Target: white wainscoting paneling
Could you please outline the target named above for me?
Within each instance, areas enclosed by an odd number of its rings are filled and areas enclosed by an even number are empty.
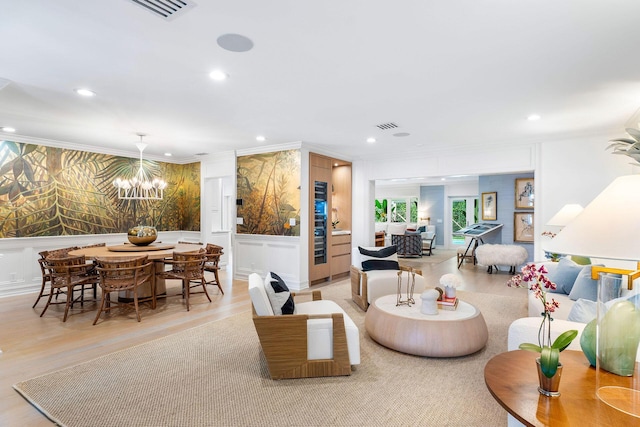
[[[255,235],[235,235],[234,236],[234,255],[233,259],[234,273],[234,279],[246,280],[251,273],[257,273],[263,277],[271,270],[280,276],[291,290],[297,291],[308,288],[307,272],[302,273],[300,269],[301,261],[301,256],[306,256],[306,251],[301,250],[299,237]]]

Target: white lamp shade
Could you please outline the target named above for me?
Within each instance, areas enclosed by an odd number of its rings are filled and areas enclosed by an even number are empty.
[[[584,209],[574,220],[570,222],[552,239],[543,243],[543,249],[548,252],[597,258],[636,261],[640,261],[640,175],[628,175],[617,178]]]
[[[584,209],[581,205],[577,204],[566,204],[562,209],[555,214],[546,224],[548,226],[557,226],[564,227],[570,222],[578,216]]]

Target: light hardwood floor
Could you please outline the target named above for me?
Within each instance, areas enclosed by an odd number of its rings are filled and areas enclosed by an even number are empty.
[[[48,426],[52,424],[12,388],[12,384],[80,363],[109,353],[203,324],[251,310],[246,281],[232,281],[229,274],[222,270],[221,277],[225,294],[221,296],[216,288],[208,287],[213,303],[208,303],[203,294],[191,297],[191,311],[187,312],[183,301],[178,297],[160,300],[156,311],[144,304],[141,313],[142,321],[138,324],[133,311],[117,312],[101,319],[97,325],[92,325],[96,308],[95,303],[85,303],[84,309],[73,308],[66,323],[62,323],[63,306],[51,306],[42,319],[39,315],[46,302],[43,298],[35,309],[31,308],[37,294],[32,294],[0,298],[0,317],[2,324],[0,335],[0,426]],[[511,295],[523,290],[508,288],[506,282],[510,276],[505,271],[490,275],[486,273],[486,268],[466,264],[458,271],[454,257],[439,264],[424,264],[423,273],[429,285],[437,286],[440,275],[451,272],[459,272],[464,284],[458,289],[467,291]],[[180,288],[177,281],[167,281],[168,294],[176,294]],[[320,289],[327,284],[314,285],[312,289]]]

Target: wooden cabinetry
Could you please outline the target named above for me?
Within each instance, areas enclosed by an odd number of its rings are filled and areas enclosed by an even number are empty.
[[[332,276],[348,273],[350,264],[351,238],[350,234],[332,235],[334,228],[351,231],[351,163],[316,154],[310,152],[309,165],[309,219],[310,223],[309,250],[309,281],[312,283],[324,280],[330,280]]]
[[[330,268],[332,277],[343,274],[348,273],[350,269],[351,259],[351,235],[333,235],[331,241],[332,241],[331,248],[331,266]]]

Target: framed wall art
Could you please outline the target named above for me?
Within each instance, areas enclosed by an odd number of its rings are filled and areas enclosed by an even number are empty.
[[[482,203],[482,214],[481,216],[482,220],[487,220],[491,221],[493,220],[497,220],[497,192],[483,192],[481,201]]]
[[[534,178],[517,178],[515,181],[515,209],[534,209],[534,197],[535,195]]]
[[[514,212],[514,242],[521,242],[532,243],[534,240],[534,214],[527,212]]]

